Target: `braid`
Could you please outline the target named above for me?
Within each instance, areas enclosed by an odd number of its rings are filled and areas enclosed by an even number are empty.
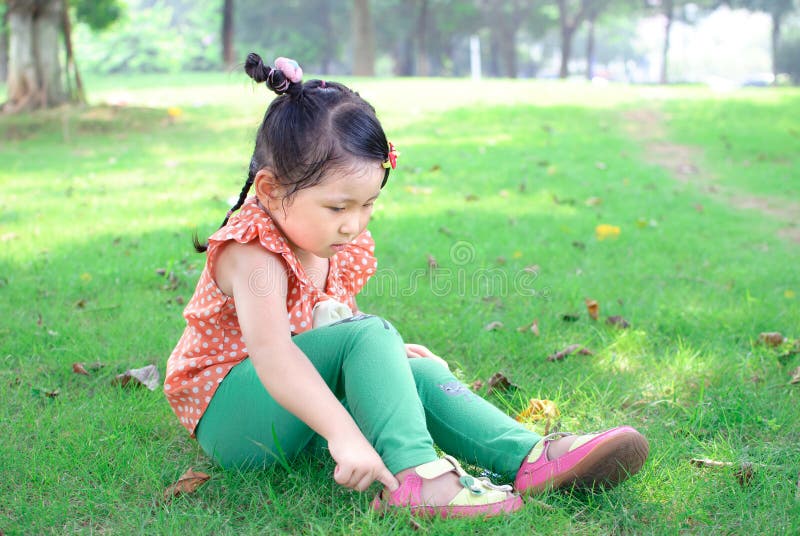
[[[253,162],[251,162],[251,167],[246,181],[241,191],[238,199],[235,205],[229,209],[222,223],[218,229],[224,227],[227,223],[232,214],[242,206],[253,183],[254,182],[255,174],[253,170]],[[207,252],[208,245],[208,241],[204,244],[200,244],[196,231],[192,239],[195,250],[199,253]]]

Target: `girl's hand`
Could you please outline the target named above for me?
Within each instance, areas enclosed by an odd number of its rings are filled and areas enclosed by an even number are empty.
[[[334,471],[334,480],[342,486],[360,491],[366,490],[375,480],[379,481],[391,491],[397,490],[399,483],[392,473],[387,468],[378,454],[362,434],[356,433],[346,437],[332,439],[328,441],[329,452],[337,464]]]
[[[425,346],[416,344],[405,344],[406,352],[408,358],[427,358],[436,361],[449,370],[449,366],[445,360],[435,354]]]

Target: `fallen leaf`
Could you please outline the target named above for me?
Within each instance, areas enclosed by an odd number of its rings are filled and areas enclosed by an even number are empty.
[[[538,319],[534,319],[531,324],[518,327],[517,330],[519,332],[525,332],[529,331],[535,335],[535,336],[539,336],[540,334],[538,323]]]
[[[452,237],[453,235],[452,231],[447,228],[443,226],[438,229],[439,232],[449,237]]]
[[[799,366],[793,370],[790,374],[791,374],[791,379],[789,383],[790,385],[792,384],[796,384],[800,383],[800,366]]]
[[[598,224],[595,229],[596,233],[597,239],[601,241],[610,238],[617,238],[621,233],[620,227],[608,224]]]
[[[547,357],[547,361],[553,362],[562,360],[569,355],[576,353],[580,355],[593,355],[593,352],[585,348],[579,344],[572,344],[560,351],[550,355]]]
[[[579,320],[579,315],[574,313],[564,313],[560,315],[561,320],[567,322],[574,322]]]
[[[754,472],[752,463],[747,462],[743,462],[734,474],[739,482],[740,486],[744,487],[748,485],[751,481],[753,477]]]
[[[585,202],[586,207],[587,206],[597,206],[601,204],[602,204],[602,199],[598,197],[589,197]]]
[[[510,195],[509,194],[508,190],[503,189],[498,192],[498,195],[502,198],[506,198]]]
[[[85,282],[88,282],[92,280],[92,278],[91,274],[85,272],[80,275],[80,279]]]
[[[552,196],[553,202],[557,205],[566,205],[573,206],[577,203],[576,202],[575,200],[570,198],[564,199],[559,199],[557,195],[553,194]]]
[[[149,365],[145,367],[137,369],[128,369],[125,373],[117,375],[112,381],[112,385],[120,385],[121,387],[142,385],[153,391],[159,386],[160,380],[160,375],[156,365]]]
[[[551,420],[558,419],[561,415],[559,410],[555,403],[550,400],[544,399],[530,399],[528,406],[515,417],[518,422],[529,423],[535,422],[546,419]]]
[[[703,205],[698,203],[699,204],[695,204],[694,207],[697,212],[702,213],[704,212],[704,207]]]
[[[431,172],[437,172],[441,170],[441,166],[439,164],[435,164],[428,170]]]
[[[528,273],[537,274],[540,272],[540,266],[536,264],[532,265],[530,265],[526,267],[522,270]]]
[[[77,362],[72,364],[72,368],[73,372],[77,374],[85,375],[89,376],[89,372],[86,369],[83,363]]]
[[[497,371],[488,381],[488,390],[487,394],[491,394],[493,390],[494,391],[505,391],[511,388],[516,388],[517,386],[511,382],[509,380],[505,375]]]
[[[74,303],[75,308],[81,309],[85,308],[86,304],[87,303],[85,299],[82,298],[78,300]]]
[[[498,256],[496,259],[496,263],[501,266],[506,264],[507,263],[507,259],[503,256]]]
[[[60,395],[60,389],[49,389],[38,387],[33,389],[32,387],[31,392],[34,396],[43,397],[53,399]]]
[[[185,299],[183,298],[184,297],[179,295],[175,297],[175,301],[177,303],[175,304],[182,305],[185,303]]]
[[[523,257],[523,253],[522,252],[517,250],[512,255],[513,258],[515,259],[519,259]]]
[[[598,169],[603,170],[607,169],[607,164],[601,161],[597,161],[596,163],[595,161],[595,167]]]
[[[599,303],[595,300],[586,297],[585,301],[588,313],[590,317],[594,320],[598,320],[599,316]]]
[[[759,342],[766,345],[771,347],[775,347],[779,346],[787,340],[780,332],[763,332],[759,334]]]
[[[522,193],[524,193],[526,190],[527,186],[525,182],[520,182],[518,188],[518,190]]]
[[[158,268],[157,270],[156,268],[156,274],[160,276],[165,276],[166,274],[166,269],[162,268]]]
[[[472,390],[476,391],[480,390],[483,386],[484,384],[482,380],[479,379],[472,382],[471,386]]]
[[[436,270],[439,266],[437,261],[433,255],[429,254],[427,256],[427,263],[430,270]]]
[[[585,250],[586,246],[584,242],[578,241],[577,240],[572,242],[572,246],[576,248],[576,249]]]
[[[467,194],[465,197],[465,201],[470,202],[478,201],[481,198],[475,194]]]
[[[621,316],[613,315],[615,316],[609,316],[606,321],[607,324],[621,329],[625,329],[630,327],[630,323],[626,319]]]
[[[789,289],[786,289],[783,294],[786,299],[794,299],[796,295],[796,294],[793,290]]]
[[[501,321],[493,321],[485,325],[483,329],[487,331],[493,331],[501,329],[505,326],[504,325]]]
[[[164,500],[168,501],[183,494],[189,494],[194,492],[203,484],[210,479],[210,476],[204,473],[188,469],[177,481],[165,489],[164,494]]]

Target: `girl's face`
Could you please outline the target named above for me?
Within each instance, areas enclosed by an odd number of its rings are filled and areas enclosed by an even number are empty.
[[[368,162],[363,165],[344,170],[335,170],[327,173],[325,179],[318,185],[300,190],[284,202],[284,187],[263,186],[269,182],[256,178],[256,193],[263,206],[267,208],[273,220],[289,241],[295,254],[301,262],[311,260],[315,257],[328,258],[341,250],[365,230],[372,214],[374,202],[380,193],[385,171],[381,164],[376,162]]]

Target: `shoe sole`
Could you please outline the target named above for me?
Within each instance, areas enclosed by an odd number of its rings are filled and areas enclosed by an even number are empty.
[[[632,429],[625,432],[608,437],[597,444],[571,468],[555,475],[543,485],[527,488],[522,492],[529,495],[540,493],[550,489],[556,489],[569,486],[579,489],[608,488],[616,485],[638,472],[644,464],[649,454],[649,444],[644,436]]]

